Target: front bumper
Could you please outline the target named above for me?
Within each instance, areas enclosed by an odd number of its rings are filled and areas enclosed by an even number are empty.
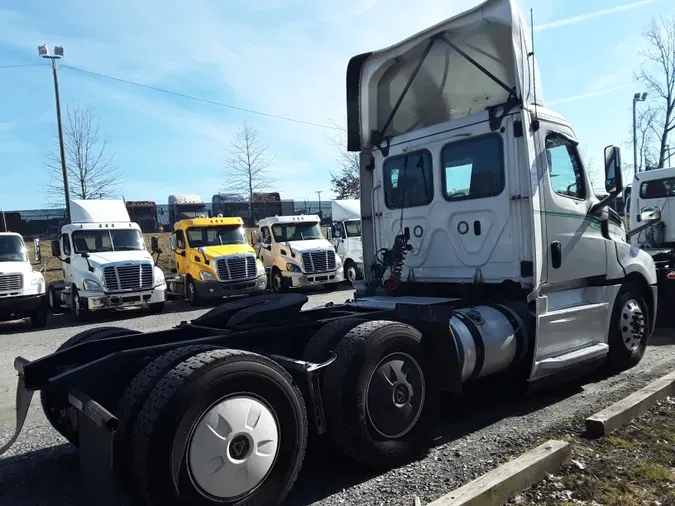
[[[267,287],[267,276],[264,274],[255,278],[247,280],[226,282],[208,281],[199,281],[195,280],[195,284],[198,296],[205,299],[216,298],[220,298],[228,296],[246,295],[259,293],[263,293]]]
[[[45,303],[45,298],[44,294],[39,294],[35,295],[20,296],[8,297],[0,297],[0,320],[28,317],[32,313],[36,311],[41,305]]]
[[[283,281],[286,286],[295,288],[302,287],[308,287],[336,283],[344,281],[344,274],[342,269],[336,269],[338,270],[328,272],[307,274],[294,272],[282,272]]]
[[[150,290],[145,290],[134,292],[111,293],[80,291],[79,294],[82,302],[86,302],[86,308],[90,311],[118,308],[139,306],[164,302],[166,298],[166,284],[161,284]]]

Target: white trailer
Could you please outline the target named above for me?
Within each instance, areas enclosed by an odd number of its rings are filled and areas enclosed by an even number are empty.
[[[344,273],[344,278],[352,283],[363,276],[363,255],[361,237],[360,201],[356,199],[332,200],[332,214],[331,241],[343,263]]]
[[[258,221],[257,255],[262,261],[270,279],[268,285],[277,293],[289,288],[306,287],[322,285],[329,289],[333,289],[344,280],[342,262],[331,243],[323,236],[320,226],[320,218],[316,215],[300,215],[296,216],[277,216],[265,218]]]
[[[59,238],[52,242],[52,254],[62,262],[63,280],[50,283],[47,293],[50,307],[53,312],[58,313],[68,310],[78,316],[98,310],[136,306],[147,306],[153,312],[160,312],[164,309],[166,286],[163,273],[156,265],[146,247],[139,225],[130,221],[124,202],[120,200],[72,200],[71,205],[71,223],[63,226]],[[153,252],[157,251],[157,240],[153,239]]]
[[[47,316],[47,309],[45,295],[45,282],[42,272],[33,268],[22,236],[18,233],[6,232],[0,232],[0,321],[7,321],[24,318],[30,318],[32,326],[37,328],[46,326]],[[39,240],[35,240],[35,262],[39,263],[41,259],[39,244]]]

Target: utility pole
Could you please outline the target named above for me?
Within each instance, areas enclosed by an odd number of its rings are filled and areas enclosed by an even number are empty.
[[[636,93],[633,98],[632,106],[633,118],[633,140],[634,162],[634,176],[636,175],[638,170],[637,143],[637,136],[636,113],[636,103],[639,102],[645,101],[647,97],[647,93],[646,92],[642,93]]]
[[[323,191],[316,191],[318,198],[318,206],[320,219],[322,220],[323,218],[321,207],[321,200],[320,196],[322,192]]]
[[[58,132],[63,181],[66,212],[66,224],[71,223],[70,203],[69,186],[64,143],[62,121],[61,114],[58,75],[56,61],[64,56],[63,47],[59,46],[54,47],[54,55],[50,55],[47,45],[38,46],[39,55],[44,58],[51,60],[55,92]]]

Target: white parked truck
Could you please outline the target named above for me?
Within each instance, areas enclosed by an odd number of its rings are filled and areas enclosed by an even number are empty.
[[[332,213],[331,240],[337,252],[343,263],[344,274],[344,278],[352,283],[362,278],[363,270],[363,254],[361,236],[360,202],[357,198],[348,200],[336,200],[332,202]]]
[[[0,232],[0,321],[7,321],[24,318],[30,318],[32,326],[37,328],[46,326],[47,316],[47,308],[45,294],[45,282],[42,272],[35,270],[29,258],[26,246],[21,235],[17,233],[7,232]],[[36,239],[35,262],[39,263],[41,259],[39,247],[39,240]]]
[[[280,216],[270,217],[259,220],[256,253],[261,260],[269,276],[269,286],[277,293],[289,288],[305,287],[322,285],[329,289],[333,289],[344,280],[342,262],[334,247],[323,235],[320,225],[320,218],[316,215],[300,215],[296,216]]]
[[[51,282],[47,292],[50,309],[56,313],[70,310],[78,317],[85,313],[99,310],[135,306],[147,306],[153,312],[160,312],[164,309],[166,286],[163,273],[156,265],[146,247],[139,225],[130,221],[124,202],[120,200],[72,200],[71,205],[71,223],[63,226],[59,238],[52,242],[52,255],[62,262],[63,281]],[[153,249],[158,247],[153,239]]]
[[[543,95],[532,87],[538,78],[525,24],[513,0],[490,0],[390,47],[351,58],[347,70],[348,150],[360,152],[361,213],[365,279],[357,284],[353,300],[305,310],[308,298],[300,293],[270,294],[227,303],[172,329],[148,333],[116,328],[97,329],[76,335],[56,353],[32,362],[18,356],[14,364],[19,372],[17,401],[20,429],[33,391],[41,390],[44,410],[53,426],[79,448],[84,479],[95,484],[90,502],[102,503],[101,484],[114,491],[130,481],[147,504],[178,505],[281,504],[301,471],[308,434],[324,434],[336,450],[371,467],[388,468],[409,461],[434,440],[441,392],[462,393],[469,383],[485,378],[531,389],[573,377],[604,365],[614,372],[636,365],[644,355],[656,318],[656,269],[651,256],[626,242],[624,225],[606,207],[622,190],[620,150],[612,145],[605,150],[606,199],[596,199],[571,126],[561,115],[543,107]],[[284,250],[285,263],[304,264],[305,252],[288,246],[306,223],[297,220],[293,234],[281,231],[267,245]],[[267,220],[260,227],[288,226],[294,223]]]
[[[654,259],[657,271],[660,304],[669,316],[672,314],[672,304],[675,299],[675,202],[671,202],[675,197],[675,166],[641,172],[635,175],[632,184],[624,190],[625,212],[629,225],[628,236],[632,245],[645,251]]]

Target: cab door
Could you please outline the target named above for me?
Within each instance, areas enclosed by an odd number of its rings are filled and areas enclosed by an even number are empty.
[[[261,233],[262,245],[259,249],[258,254],[258,258],[262,260],[263,265],[266,269],[270,269],[274,264],[274,256],[272,252],[272,237],[270,229],[267,225],[261,228]]]
[[[183,230],[176,230],[173,234],[174,238],[175,252],[174,256],[176,265],[176,272],[179,274],[187,274],[189,269],[189,264],[188,258],[186,252],[186,244],[185,235]]]

